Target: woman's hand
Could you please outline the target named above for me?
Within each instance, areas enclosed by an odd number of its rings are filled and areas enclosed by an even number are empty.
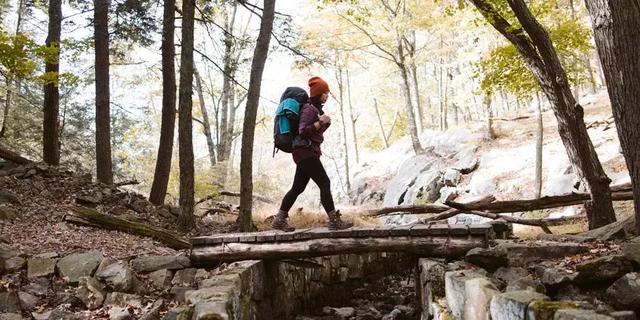
[[[331,119],[328,115],[324,114],[319,116],[319,120],[321,123],[322,124],[329,124],[331,123]]]

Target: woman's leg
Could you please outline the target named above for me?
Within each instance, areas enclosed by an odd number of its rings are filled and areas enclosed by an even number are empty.
[[[319,158],[311,158],[303,161],[304,166],[301,166],[301,169],[305,172],[306,176],[310,177],[318,186],[320,190],[321,196],[321,202],[324,208],[327,213],[331,213],[335,211],[334,201],[331,192],[331,185],[330,180]]]
[[[295,202],[297,198],[305,189],[310,179],[310,178],[305,172],[305,170],[302,170],[302,164],[297,164],[296,170],[293,184],[291,188],[284,197],[281,203],[280,212],[288,213],[291,208]]]

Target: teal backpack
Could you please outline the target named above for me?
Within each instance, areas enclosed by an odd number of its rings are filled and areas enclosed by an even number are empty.
[[[274,155],[277,149],[287,153],[293,152],[293,143],[298,133],[298,129],[300,110],[303,104],[308,101],[308,95],[304,89],[296,87],[288,87],[282,95],[277,109],[275,114],[274,125]]]

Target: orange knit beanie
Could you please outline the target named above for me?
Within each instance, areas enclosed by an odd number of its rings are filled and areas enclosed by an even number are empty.
[[[310,97],[314,97],[319,96],[330,91],[327,82],[326,82],[322,79],[319,77],[315,76],[311,78],[310,78],[308,82],[310,89]]]

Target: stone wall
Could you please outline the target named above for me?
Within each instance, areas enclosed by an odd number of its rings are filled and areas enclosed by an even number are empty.
[[[409,259],[398,254],[371,253],[359,255],[338,255],[304,260],[286,261],[248,261],[233,263],[225,267],[214,270],[214,275],[203,283],[199,289],[185,292],[185,299],[187,304],[193,305],[193,319],[241,319],[245,320],[262,319],[294,319],[301,311],[337,303],[349,298],[352,290],[361,285],[364,279],[398,271],[412,264],[402,260]],[[177,312],[184,311],[178,308]]]

